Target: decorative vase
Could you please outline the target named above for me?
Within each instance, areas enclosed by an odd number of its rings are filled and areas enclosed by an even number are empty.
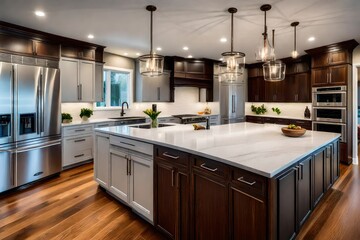
[[[158,121],[156,117],[155,119],[151,119],[151,128],[157,128],[158,126]]]
[[[86,122],[86,120],[87,122],[89,118],[87,116],[83,116],[82,119],[82,121]]]

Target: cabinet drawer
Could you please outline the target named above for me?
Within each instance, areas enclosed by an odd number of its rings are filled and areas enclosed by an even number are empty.
[[[153,156],[153,145],[151,144],[146,143],[138,141],[120,137],[112,135],[110,137],[110,144],[113,145],[128,149],[138,152],[144,153],[144,154],[148,155]]]
[[[291,123],[296,125],[297,126],[301,126],[301,127],[306,129],[308,130],[312,130],[312,123],[311,121],[301,120],[293,120],[295,121],[291,121]]]
[[[277,118],[275,121],[276,124],[283,125],[289,125],[291,121],[290,119]]]
[[[260,124],[264,123],[263,119],[262,117],[252,116],[246,116],[246,122],[256,123],[260,123]]]
[[[63,166],[66,166],[88,160],[93,158],[93,139],[92,135],[87,135],[89,136],[70,138],[65,138],[63,141]]]
[[[65,137],[69,136],[73,136],[87,134],[92,134],[93,128],[93,126],[91,125],[85,125],[85,126],[67,127],[64,128],[63,135]]]
[[[188,166],[189,156],[189,154],[176,150],[169,148],[157,146],[155,148],[155,157],[159,159],[171,161],[171,162],[179,164],[184,166]]]
[[[254,195],[260,197],[265,197],[266,195],[266,178],[263,177],[247,171],[235,168],[233,169],[232,170],[232,183],[236,185],[239,189],[245,192],[250,195]]]
[[[216,161],[211,160],[204,158],[196,156],[194,156],[192,160],[193,160],[193,164],[194,168],[199,170],[203,172],[210,173],[210,174],[218,176],[224,179],[227,179],[229,174],[229,168],[227,165],[220,163]]]

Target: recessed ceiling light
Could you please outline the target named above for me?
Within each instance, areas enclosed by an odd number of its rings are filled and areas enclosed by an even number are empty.
[[[223,61],[223,58],[218,59],[221,61]]]
[[[227,42],[227,39],[223,37],[224,38],[219,39],[221,40],[219,41],[224,43]]]
[[[186,51],[190,49],[186,46],[184,46],[183,49],[184,50]]]
[[[136,53],[137,56],[140,56],[140,53]]]
[[[310,42],[314,41],[315,39],[315,37],[309,37],[308,40]]]
[[[89,39],[93,39],[94,37],[94,35],[90,34],[88,36]]]
[[[45,16],[45,12],[41,11],[35,11],[35,15],[40,17],[44,17]]]
[[[157,47],[156,49],[157,51],[161,51],[163,49],[161,47]]]
[[[188,58],[193,58],[193,56],[192,55],[188,55]]]
[[[123,54],[126,56],[128,56],[128,53],[126,52]]]

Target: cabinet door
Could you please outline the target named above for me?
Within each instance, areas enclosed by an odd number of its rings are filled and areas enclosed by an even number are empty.
[[[334,143],[333,144],[332,161],[332,182],[334,183],[338,178],[340,173],[339,164],[339,143],[338,141]]]
[[[94,92],[93,94],[94,88],[94,82],[95,66],[94,62],[82,61],[80,61],[80,68],[79,83],[80,91],[79,89],[80,95],[80,100],[84,102],[90,102],[94,100]]]
[[[190,178],[188,174],[188,169],[179,169],[177,173],[176,174],[176,182],[178,197],[177,196],[178,202],[178,210],[179,208],[178,217],[178,221],[179,221],[176,240],[177,239],[190,239],[190,188],[189,190],[190,182]]]
[[[271,82],[265,81],[265,100],[269,102],[284,102],[285,100],[285,81],[273,82]]]
[[[98,102],[103,102],[104,100],[104,80],[103,75],[104,77],[103,68],[103,64],[101,63],[95,63],[95,92],[95,101]]]
[[[310,214],[312,205],[311,200],[312,189],[311,185],[312,175],[312,157],[309,157],[301,162],[299,165],[300,168],[298,186],[298,223],[300,228],[302,226],[309,215]]]
[[[0,34],[0,50],[10,52],[20,53],[25,54],[32,55],[33,53],[33,45],[31,39],[26,38],[22,38],[14,36],[12,36],[4,34]]]
[[[322,53],[324,54],[319,54],[315,56],[312,57],[312,68],[327,66],[329,62],[329,54],[327,53]]]
[[[331,165],[332,158],[331,160],[332,150],[332,145],[328,145],[326,148],[325,153],[325,162],[324,171],[325,169],[324,176],[324,182],[325,186],[324,187],[326,192],[329,188],[330,188],[332,183],[331,170],[332,166]]]
[[[297,194],[297,190],[298,172],[297,168],[293,168],[288,171],[278,178],[278,235],[278,239],[282,240],[286,240],[291,239],[296,235],[297,225],[296,212]]]
[[[41,57],[50,58],[59,59],[60,47],[60,45],[58,44],[49,43],[40,41],[34,41],[34,54],[37,56]]]
[[[80,58],[82,59],[91,60],[89,61],[95,60],[95,49],[89,48],[81,48],[83,49],[79,49],[79,53],[78,53]]]
[[[106,188],[110,187],[109,186],[109,153],[110,149],[109,148],[110,144],[109,137],[108,135],[102,135],[96,134],[95,137],[95,153],[94,160],[95,180],[101,185]]]
[[[265,83],[263,78],[261,77],[258,77],[254,78],[249,78],[248,81],[248,101],[251,102],[262,102],[265,100],[264,91],[264,87]]]
[[[123,151],[118,149],[114,150],[115,149],[110,149],[110,182],[109,186],[110,188],[109,190],[115,195],[122,200],[127,203],[129,202],[129,196],[130,190],[129,179],[128,174],[129,176],[129,162],[127,156],[127,152],[123,152]]]
[[[175,180],[176,168],[168,164],[162,163],[164,162],[157,161],[155,165],[155,184],[156,188],[155,195],[155,202],[156,216],[155,225],[167,234],[170,238],[175,239],[177,228],[178,222],[178,215],[177,217],[178,209],[177,192],[175,184]]]
[[[344,51],[331,52],[327,55],[329,55],[329,64],[336,64],[347,63],[351,63],[348,60],[348,55],[347,51],[344,50]]]
[[[194,212],[194,224],[193,228],[194,239],[204,239],[208,240],[213,239],[229,239],[229,209],[228,188],[226,183],[219,179],[205,175],[194,169],[193,172],[193,200],[192,204]]]
[[[130,178],[130,204],[133,209],[148,219],[153,223],[153,165],[152,156],[147,156],[139,153],[137,154],[131,154],[130,157],[131,166],[129,170]]]
[[[299,74],[295,74],[291,76],[289,76],[285,79],[286,99],[287,102],[310,102],[311,100],[311,94],[310,77],[308,73],[303,73]]]
[[[314,192],[313,197],[314,195],[314,201],[313,206],[317,205],[317,204],[322,197],[324,193],[324,176],[325,156],[325,152],[326,151],[322,150],[314,154],[314,158],[313,162],[314,168]]]
[[[328,85],[328,68],[319,68],[317,69],[312,69],[312,75],[311,73],[312,82],[312,86],[324,86]]]
[[[62,45],[61,48],[61,55],[62,57],[77,58],[79,57],[78,50],[78,48],[76,47],[70,46],[66,46]]]
[[[231,211],[230,211],[232,223],[232,228],[233,239],[266,239],[266,203],[262,200],[246,193],[240,189],[235,187],[231,187],[231,195],[230,203]],[[255,223],[257,224],[250,224]]]
[[[350,65],[345,65],[333,66],[329,67],[329,84],[334,85],[346,85],[347,83],[348,78],[350,70]]]
[[[78,60],[74,59],[62,59],[60,62],[60,70],[61,86],[62,102],[75,102],[79,101],[78,82],[79,73],[78,72],[79,68],[79,64]]]
[[[80,163],[84,161],[89,160],[93,158],[93,139],[92,135],[86,135],[80,136],[82,135],[75,137],[68,137],[63,139],[63,153],[62,157],[63,161],[63,167],[65,167],[74,164]]]

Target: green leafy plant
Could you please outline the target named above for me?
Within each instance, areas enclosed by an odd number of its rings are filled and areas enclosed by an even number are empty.
[[[72,114],[66,113],[62,113],[62,121],[66,120],[71,121],[73,119],[71,115]]]
[[[91,116],[92,114],[93,116],[93,110],[86,108],[82,108],[79,116],[81,117],[81,118],[85,116],[86,117],[90,118]]]
[[[158,115],[162,112],[160,111],[154,111],[151,109],[145,109],[147,110],[143,111],[145,114],[149,116],[151,120],[153,120],[157,119]]]
[[[258,107],[253,105],[251,105],[251,111],[259,115],[260,114],[264,114],[268,111],[267,110],[264,105],[263,103],[262,105]]]
[[[280,109],[276,107],[275,109],[273,106],[272,111],[277,113],[277,115],[280,115],[281,114],[281,110]]]

